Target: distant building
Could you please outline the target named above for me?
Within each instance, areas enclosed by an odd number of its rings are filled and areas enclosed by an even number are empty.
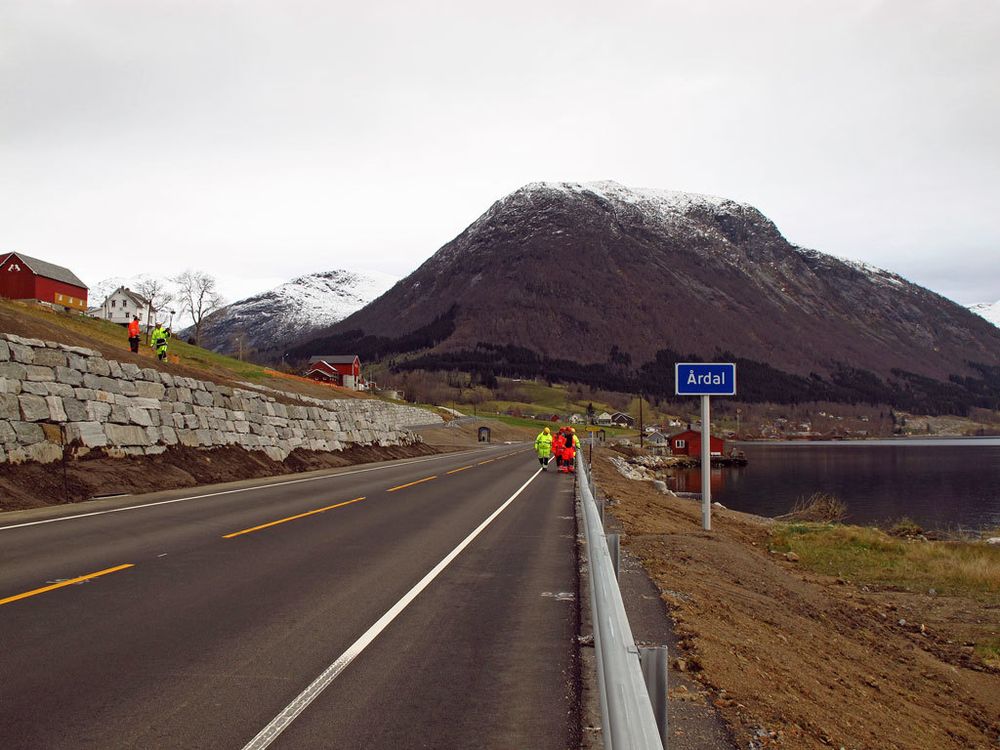
[[[0,296],[12,299],[25,299],[34,300],[82,312],[86,312],[88,291],[85,284],[69,269],[18,253],[13,252],[3,255],[0,264]]]
[[[674,455],[697,457],[701,455],[701,432],[694,430],[686,430],[669,437],[670,452]],[[711,435],[710,440],[710,456],[723,456],[725,444],[723,439]]]
[[[611,415],[611,423],[623,427],[635,427],[635,419],[626,413],[621,412],[617,412]]]
[[[650,445],[659,447],[668,445],[671,439],[659,431],[654,431],[645,438],[645,442],[649,443]]]
[[[596,421],[597,425],[610,426],[612,423],[612,415],[606,412],[603,412],[597,416]]]
[[[308,366],[305,372],[305,376],[319,381],[331,383],[355,390],[362,390],[364,385],[361,375],[361,364],[358,355],[321,355],[310,358]]]
[[[583,424],[585,421],[584,417],[579,414],[575,413],[570,416],[568,421],[572,424],[576,425],[577,424]]]
[[[138,316],[141,322],[147,325],[157,322],[149,319],[156,316],[156,309],[150,311],[149,301],[141,295],[123,286],[118,288],[107,297],[101,305],[88,311],[89,316],[114,322],[125,325],[131,321],[134,316]]]

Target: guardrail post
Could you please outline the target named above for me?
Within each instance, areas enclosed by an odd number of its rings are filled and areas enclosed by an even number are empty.
[[[607,541],[613,564],[616,578],[620,578],[620,535],[616,533],[607,534]]]
[[[640,647],[640,662],[650,701],[664,748],[667,746],[668,719],[668,650],[665,645],[655,647]]]

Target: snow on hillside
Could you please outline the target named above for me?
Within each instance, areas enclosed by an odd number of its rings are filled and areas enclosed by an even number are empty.
[[[241,340],[252,348],[261,351],[279,348],[313,330],[336,323],[380,296],[398,281],[398,277],[376,272],[355,272],[342,269],[301,276],[267,291],[230,304],[206,318],[202,332],[202,345],[217,351],[234,351],[235,342]],[[181,335],[191,335],[190,329]]]
[[[291,325],[298,321],[310,327],[320,327],[330,325],[342,319],[382,294],[398,281],[397,277],[379,273],[357,273],[345,270],[336,270],[298,277],[271,290],[233,303],[226,308],[231,317],[252,317],[267,307],[273,306]]]
[[[100,306],[108,296],[119,288],[123,286],[137,292],[140,284],[144,281],[150,278],[148,274],[140,274],[140,275],[128,277],[111,277],[89,285],[88,296],[88,302],[89,306],[94,307]]]
[[[1000,328],[1000,301],[993,303],[985,303],[970,305],[969,309]]]

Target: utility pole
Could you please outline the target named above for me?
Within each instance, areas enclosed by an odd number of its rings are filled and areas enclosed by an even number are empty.
[[[639,420],[640,442],[640,448],[644,447],[644,435],[643,412],[643,401],[642,394],[640,391],[639,398]]]

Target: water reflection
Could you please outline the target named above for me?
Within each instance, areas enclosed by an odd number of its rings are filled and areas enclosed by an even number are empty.
[[[805,443],[752,443],[740,445],[749,458],[749,466],[712,470],[712,497],[731,508],[773,517],[788,511],[798,499],[819,491],[834,494],[848,505],[851,521],[859,523],[885,523],[907,516],[927,528],[977,527],[1000,524],[1000,439],[974,439],[966,440],[937,440]],[[701,492],[700,469],[678,471],[669,484],[677,491]]]

